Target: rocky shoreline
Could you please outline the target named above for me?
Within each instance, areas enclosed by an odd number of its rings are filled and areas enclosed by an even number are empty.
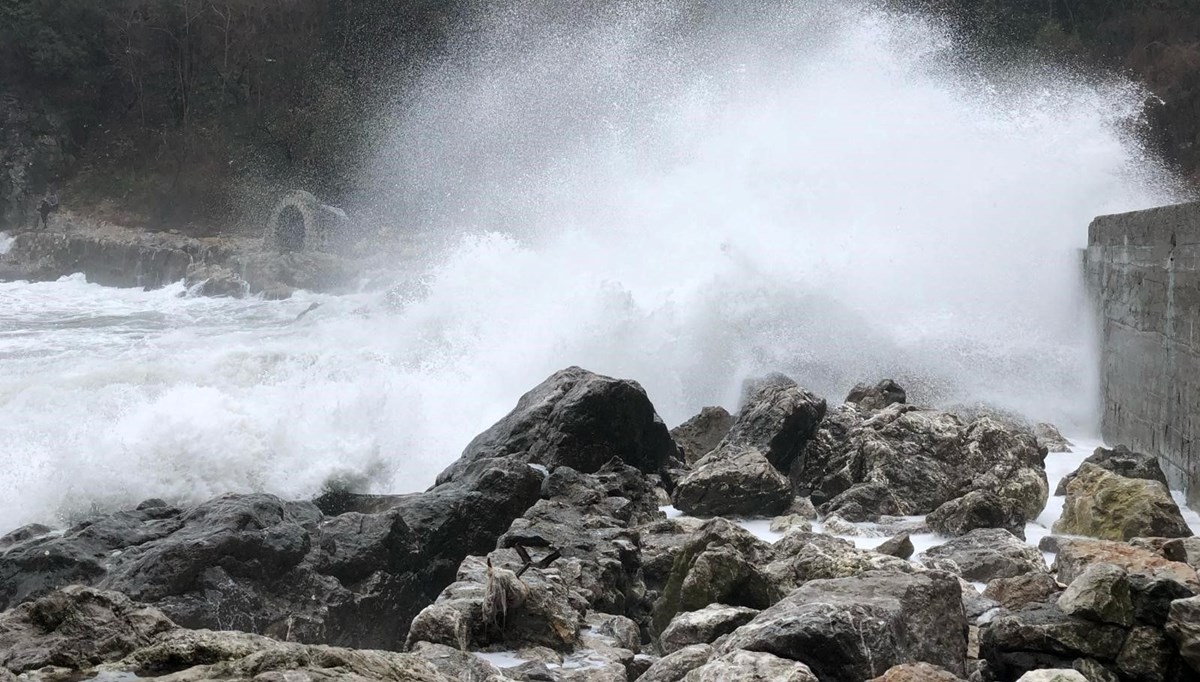
[[[368,495],[336,489],[310,501],[286,501],[267,494],[225,495],[188,507],[154,499],[62,529],[32,524],[0,538],[0,680],[249,680],[701,682],[714,681],[1010,680],[1173,681],[1200,679],[1200,548],[1151,456],[1100,448],[1052,492],[1045,465],[1048,451],[1070,447],[1050,426],[1031,427],[988,415],[968,419],[910,405],[894,381],[856,388],[842,405],[831,405],[779,374],[748,383],[736,415],[713,407],[669,432],[640,385],[571,367],[556,373],[522,397],[512,412],[475,439],[427,492],[403,495]],[[1024,541],[1027,524],[1041,516],[1052,494],[1062,497],[1063,514],[1037,548]],[[888,538],[868,550],[843,537],[868,532]],[[940,542],[919,552],[911,538],[932,532]],[[772,542],[749,529],[769,523]]]

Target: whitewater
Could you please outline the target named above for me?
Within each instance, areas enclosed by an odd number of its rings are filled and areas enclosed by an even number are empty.
[[[374,493],[424,490],[471,438],[510,410],[520,395],[556,370],[572,365],[640,382],[669,426],[711,404],[735,409],[745,378],[780,370],[836,404],[855,382],[895,376],[918,402],[937,405],[988,403],[1086,436],[1096,430],[1096,383],[1089,308],[1080,281],[1079,252],[1092,216],[1170,202],[1178,189],[1133,136],[1145,94],[1138,85],[1034,63],[1000,70],[979,64],[945,27],[928,18],[895,15],[857,3],[819,3],[738,17],[719,10],[698,18],[658,2],[534,20],[518,4],[470,17],[472,42],[424,63],[401,107],[384,118],[372,187],[392,188],[394,228],[417,224],[436,231],[444,248],[395,266],[398,285],[338,296],[301,292],[289,301],[192,296],[181,284],[149,292],[98,287],[78,275],[52,283],[0,282],[0,532],[31,521],[58,523],[155,496],[185,503],[225,492],[263,491],[301,499],[331,484]]]

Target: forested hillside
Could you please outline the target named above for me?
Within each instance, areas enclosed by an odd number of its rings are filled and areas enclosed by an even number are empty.
[[[197,233],[227,227],[274,190],[294,186],[305,187],[334,202],[352,199],[373,142],[374,122],[396,105],[419,56],[435,52],[453,30],[457,3],[417,0],[0,0],[0,151],[0,171],[0,221],[19,221],[29,200],[48,191],[68,193],[73,203],[126,223],[187,228]],[[928,9],[952,18],[992,54],[1018,59],[1032,49],[1094,67],[1124,71],[1144,80],[1161,101],[1148,102],[1149,144],[1188,177],[1200,180],[1200,4],[1193,0],[889,0],[900,9]]]

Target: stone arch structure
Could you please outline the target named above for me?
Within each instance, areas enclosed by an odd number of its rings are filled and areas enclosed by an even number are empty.
[[[283,252],[308,251],[324,251],[331,245],[331,226],[344,217],[340,210],[324,205],[312,194],[303,190],[293,190],[283,195],[273,209],[268,221],[264,237],[264,246],[267,250]]]

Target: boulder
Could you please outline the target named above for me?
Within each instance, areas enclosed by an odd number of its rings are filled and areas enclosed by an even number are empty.
[[[761,381],[749,390],[732,426],[718,448],[738,452],[750,449],[758,450],[778,470],[786,472],[815,433],[826,412],[826,402],[801,388],[785,376],[773,380]]]
[[[1123,541],[1142,536],[1163,537],[1189,537],[1192,533],[1165,485],[1156,481],[1128,478],[1114,474],[1098,466],[1084,463],[1078,470],[1075,477],[1068,486],[1062,516],[1054,525],[1054,532]]]
[[[1032,572],[1007,578],[996,578],[987,583],[983,596],[996,602],[1006,610],[1017,610],[1028,604],[1045,601],[1058,596],[1062,589],[1049,573],[1041,572]]]
[[[884,570],[902,573],[910,573],[919,570],[914,564],[902,559],[872,551],[856,549],[851,542],[822,534],[793,531],[772,545],[776,558],[763,569],[774,585],[785,593],[810,580],[844,578],[860,575],[868,572]]]
[[[677,483],[672,498],[674,506],[686,513],[704,516],[748,516],[753,517],[774,516],[785,510],[792,502],[793,494],[789,480],[774,467],[762,453],[752,448],[739,450],[727,443],[723,443],[717,449],[697,462],[694,469]]]
[[[1166,486],[1168,482],[1157,458],[1152,455],[1134,452],[1121,444],[1112,449],[1097,447],[1093,453],[1082,462],[1081,466],[1061,479],[1054,493],[1057,497],[1067,495],[1067,488],[1071,481],[1075,479],[1084,464],[1097,466],[1119,476],[1130,478],[1156,481]]]
[[[555,373],[520,398],[516,407],[505,417],[471,441],[458,460],[437,477],[438,484],[460,479],[470,464],[482,459],[505,458],[544,466],[552,470],[560,466],[568,466],[585,473],[595,472],[614,457],[646,473],[656,473],[678,450],[642,387],[633,381],[612,379],[577,367],[571,367]]]
[[[909,663],[895,666],[886,671],[883,675],[872,679],[867,682],[963,682],[962,678],[942,668],[926,663]]]
[[[1073,661],[1084,657],[1110,663],[1115,659],[1126,637],[1127,630],[1117,625],[1099,623],[1068,615],[1055,605],[1043,603],[1029,605],[1018,611],[1002,612],[981,627],[980,656],[985,659],[1000,679],[1014,679],[1029,671],[1045,668],[1070,668]]]
[[[801,663],[776,656],[769,653],[745,651],[734,651],[712,660],[688,673],[684,678],[684,682],[820,682],[808,667]]]
[[[1161,553],[1170,560],[1186,563],[1194,568],[1200,565],[1200,538],[1194,537],[1166,539],[1161,546]]]
[[[660,636],[660,646],[665,655],[695,644],[710,644],[720,637],[736,629],[750,620],[760,612],[756,609],[718,604],[711,604],[699,610],[677,614]]]
[[[412,649],[411,654],[431,664],[443,675],[452,680],[475,680],[491,682],[499,682],[506,679],[498,668],[485,660],[469,652],[442,645],[420,642]]]
[[[866,410],[878,410],[897,403],[902,404],[908,402],[905,390],[893,380],[886,379],[873,386],[863,383],[856,385],[847,396],[845,402],[854,403]]]
[[[670,431],[670,435],[679,448],[687,464],[693,464],[713,450],[728,433],[734,422],[734,417],[721,407],[704,407],[700,413]]]
[[[1116,659],[1115,668],[1125,679],[1140,680],[1167,680],[1175,677],[1171,674],[1177,666],[1178,650],[1160,627],[1134,627],[1127,637]]]
[[[704,523],[676,554],[668,580],[654,606],[653,617],[653,630],[657,635],[665,631],[677,613],[698,610],[710,604],[724,604],[762,610],[776,602],[783,594],[778,584],[764,569],[775,556],[772,547],[742,528],[722,518],[714,518]]]
[[[656,661],[641,676],[637,678],[638,682],[678,682],[684,679],[689,672],[707,663],[712,653],[712,647],[707,644],[698,644],[685,647],[667,655]]]
[[[1131,597],[1134,609],[1134,618],[1137,623],[1162,628],[1169,619],[1170,604],[1176,600],[1190,598],[1196,593],[1191,588],[1167,576],[1157,576],[1134,573],[1126,575],[1130,585]]]
[[[889,539],[877,546],[874,550],[876,553],[897,557],[903,559],[907,559],[911,557],[915,550],[908,533],[902,533]]]
[[[1056,556],[1053,568],[1060,582],[1069,584],[1084,571],[1087,566],[1097,563],[1107,563],[1121,567],[1128,573],[1169,578],[1194,590],[1200,590],[1200,583],[1195,570],[1187,564],[1171,561],[1157,553],[1120,542],[1081,538],[1066,538],[1050,536],[1043,539],[1043,546],[1050,546],[1047,542],[1053,537]]]
[[[286,502],[269,495],[225,495],[184,510],[154,500],[131,510],[99,516],[59,534],[34,536],[0,550],[0,606],[10,606],[70,583],[89,584],[118,591],[158,608],[182,627],[235,628],[302,642],[320,642],[357,647],[396,648],[402,645],[409,620],[454,579],[456,567],[468,551],[494,547],[499,534],[538,497],[543,475],[518,462],[492,460],[467,467],[462,478],[423,494],[369,500],[377,512],[350,511],[328,518],[311,502]],[[354,496],[340,495],[337,503],[353,507]]]
[[[159,636],[153,643],[134,652],[118,663],[102,666],[100,671],[112,674],[111,679],[134,679],[130,674],[145,671],[171,671],[171,682],[206,682],[212,680],[254,680],[258,682],[289,682],[295,680],[318,682],[341,680],[347,682],[449,682],[453,679],[443,675],[429,662],[411,654],[371,650],[361,650],[283,642],[271,638],[240,632],[177,629]]]
[[[134,602],[122,594],[75,585],[51,593],[0,614],[0,668],[17,673],[53,666],[76,670],[88,669],[102,663],[118,660],[152,641],[158,634],[174,629],[175,625],[158,610]]]
[[[1191,669],[1196,672],[1200,672],[1200,597],[1191,597],[1174,601],[1170,605],[1169,616],[1165,631],[1176,644],[1180,654]]]
[[[1073,444],[1061,434],[1057,427],[1048,423],[1038,423],[1034,425],[1033,432],[1039,444],[1044,447],[1050,452],[1055,453],[1063,453],[1071,451]]]
[[[739,650],[762,651],[806,664],[823,682],[859,681],[880,675],[895,665],[908,662],[924,662],[938,665],[961,677],[965,670],[967,623],[962,611],[960,585],[955,577],[939,572],[904,574],[879,571],[867,573],[851,578],[809,581],[718,643],[715,648],[719,656]]]
[[[944,503],[927,516],[926,520],[931,530],[943,535],[954,537],[963,535],[972,530],[983,528],[997,528],[1006,530],[1022,540],[1025,536],[1025,524],[1027,516],[1022,506],[1013,498],[1004,498],[990,491],[980,491],[976,490]]]
[[[1129,627],[1134,622],[1134,608],[1126,572],[1119,567],[1109,564],[1096,563],[1089,566],[1075,579],[1057,599],[1057,606],[1066,614],[1098,622],[1114,624]]]
[[[836,514],[850,521],[878,520],[882,515],[904,516],[930,514],[944,504],[974,491],[988,492],[1006,501],[1007,516],[1018,517],[1008,525],[1019,527],[1040,513],[1049,494],[1043,464],[1045,451],[1040,449],[1031,433],[984,417],[965,426],[956,416],[896,403],[874,413],[865,413],[851,403],[831,411],[790,471],[794,487],[802,493],[808,492],[824,514]]]
[[[933,562],[948,560],[956,564],[958,574],[966,580],[985,583],[997,578],[1007,578],[1029,573],[1046,572],[1047,568],[1041,552],[1023,542],[1004,529],[975,529],[942,545],[934,547],[919,555],[919,560],[928,565]]]
[[[1089,680],[1076,670],[1072,669],[1048,669],[1042,670],[1031,671],[1021,676],[1017,682],[1089,682]]]

